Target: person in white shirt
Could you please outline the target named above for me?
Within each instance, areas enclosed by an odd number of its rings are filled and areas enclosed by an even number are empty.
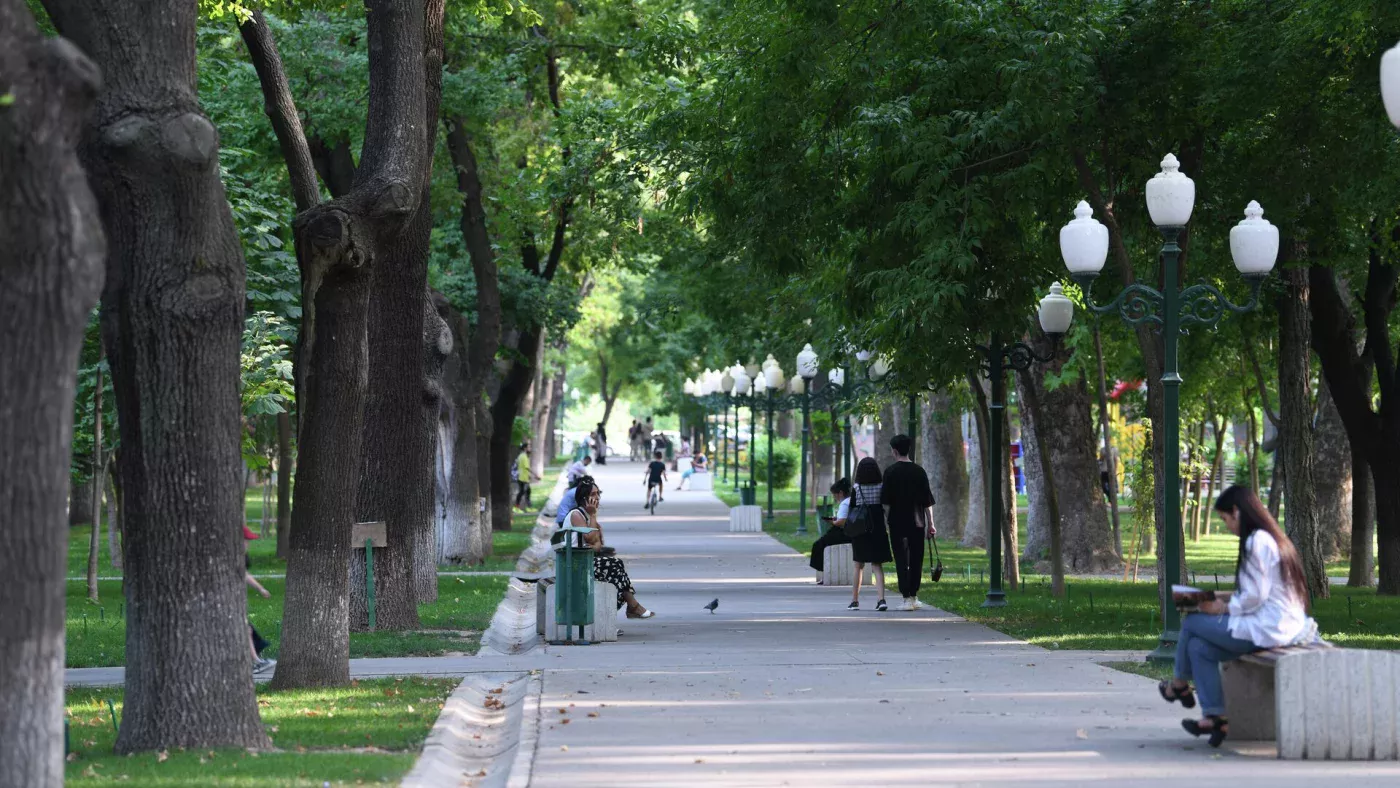
[[[849,479],[843,477],[829,487],[837,506],[834,515],[825,519],[829,526],[826,532],[815,541],[812,547],[809,565],[816,573],[816,584],[823,585],[824,552],[827,547],[851,543],[851,539],[847,534],[844,527],[849,515],[852,487]]]
[[[576,460],[566,468],[568,486],[573,486],[577,484],[578,480],[584,476],[588,475],[588,467],[592,462],[592,458],[586,455],[580,460]]]
[[[1183,727],[1194,736],[1208,735],[1211,746],[1219,747],[1228,733],[1218,665],[1253,651],[1316,640],[1317,625],[1307,614],[1309,595],[1299,553],[1257,496],[1249,489],[1235,484],[1221,494],[1214,507],[1229,530],[1240,538],[1236,572],[1236,591],[1208,594],[1196,611],[1183,616],[1175,659],[1175,680],[1160,683],[1159,692],[1167,702],[1180,701],[1185,708],[1194,708],[1198,693],[1204,718],[1183,720]],[[1194,678],[1194,694],[1189,683]]]

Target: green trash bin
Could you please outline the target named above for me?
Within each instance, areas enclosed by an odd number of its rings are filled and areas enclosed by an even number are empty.
[[[749,506],[756,505],[756,485],[749,483],[740,489],[741,495],[741,505]]]
[[[582,535],[595,529],[567,526],[558,530],[564,537],[554,548],[556,594],[555,599],[555,622],[567,626],[567,636],[563,643],[573,643],[588,644],[583,637],[583,627],[592,624],[594,620],[594,551],[582,546]],[[578,640],[574,639],[574,627],[579,627]]]

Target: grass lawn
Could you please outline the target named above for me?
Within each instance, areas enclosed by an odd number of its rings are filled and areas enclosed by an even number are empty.
[[[1169,663],[1137,661],[1129,662],[1105,662],[1099,664],[1124,672],[1159,680],[1169,679],[1173,678],[1173,666]]]
[[[122,758],[111,753],[116,738],[106,701],[113,701],[118,718],[122,712],[122,688],[70,688],[65,694],[73,750],[66,768],[66,784],[74,786],[234,786],[248,788],[396,783],[412,766],[435,719],[459,679],[400,678],[356,681],[349,688],[281,691],[258,687],[259,712],[277,751],[256,754],[236,749],[144,753]]]
[[[1046,648],[1113,650],[1117,649],[1152,650],[1161,629],[1155,582],[1124,583],[1119,580],[1073,579],[1068,584],[1068,599],[1056,600],[1050,593],[1048,576],[1027,575],[1022,589],[1007,592],[1009,605],[999,609],[984,608],[986,555],[983,549],[960,547],[955,540],[939,539],[938,546],[946,572],[937,586],[925,581],[920,596],[922,601]],[[1313,612],[1325,638],[1341,646],[1400,650],[1400,598],[1377,596],[1373,590],[1334,587],[1331,599],[1314,601]],[[809,555],[812,542],[817,536],[817,523],[809,516],[807,536],[796,535],[797,515],[778,515],[773,523],[765,523],[765,532],[805,555]],[[892,564],[887,566],[887,587],[895,588],[896,580]],[[1216,587],[1206,576],[1200,575],[1205,587]]]
[[[508,578],[501,576],[439,577],[439,601],[419,606],[422,631],[396,632],[350,633],[350,657],[437,656],[452,653],[476,653],[482,636],[504,594]],[[99,586],[102,603],[94,605],[87,600],[85,584],[69,582],[67,602],[67,668],[124,665],[125,625],[123,600],[120,581],[102,581]],[[279,644],[285,582],[279,578],[262,581],[272,596],[266,600],[250,589],[248,596],[249,615],[254,625],[271,644],[263,656],[276,659]]]

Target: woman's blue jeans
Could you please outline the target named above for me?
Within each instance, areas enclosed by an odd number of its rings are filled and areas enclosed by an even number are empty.
[[[1175,677],[1180,680],[1194,680],[1196,689],[1204,715],[1224,715],[1224,705],[1219,666],[1221,662],[1230,661],[1259,648],[1253,642],[1233,637],[1229,631],[1229,616],[1192,613],[1183,616],[1175,659]]]

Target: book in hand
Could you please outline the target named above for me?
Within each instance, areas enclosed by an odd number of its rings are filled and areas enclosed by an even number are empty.
[[[1193,612],[1198,610],[1199,606],[1203,601],[1214,600],[1216,596],[1214,590],[1203,590],[1190,586],[1173,584],[1171,588],[1174,604],[1180,612]]]

